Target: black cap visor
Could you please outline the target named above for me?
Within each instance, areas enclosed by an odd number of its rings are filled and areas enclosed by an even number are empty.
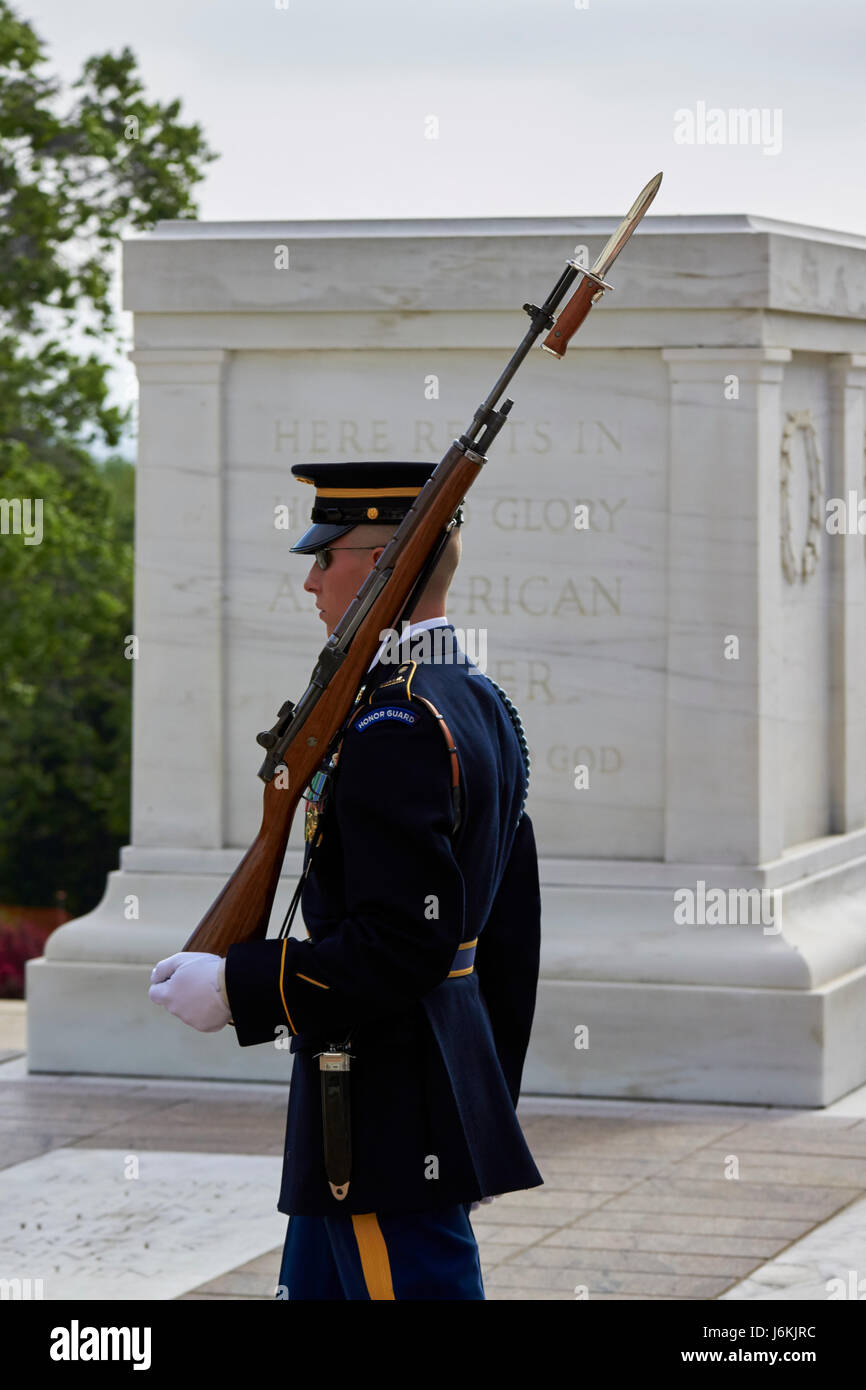
[[[347,533],[355,528],[356,523],[346,524],[333,524],[317,523],[312,525],[290,549],[290,553],[312,554],[328,545],[339,537]]]

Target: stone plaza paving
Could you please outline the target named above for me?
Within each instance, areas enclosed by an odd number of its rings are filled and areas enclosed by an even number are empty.
[[[750,1106],[524,1098],[519,1109],[522,1127],[545,1182],[544,1187],[505,1195],[473,1212],[488,1300],[622,1300],[812,1299],[866,1297],[866,1093],[863,1087],[822,1112]],[[273,1299],[287,1219],[276,1211],[286,1107],[285,1086],[28,1074],[23,1049],[23,1005],[0,1004],[0,1277],[43,1279],[44,1298]]]

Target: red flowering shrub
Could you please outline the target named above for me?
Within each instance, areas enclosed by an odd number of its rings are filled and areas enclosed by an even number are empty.
[[[57,908],[33,908],[0,906],[0,998],[24,998],[25,964],[27,960],[43,954],[45,942],[54,929],[70,918],[66,912]]]

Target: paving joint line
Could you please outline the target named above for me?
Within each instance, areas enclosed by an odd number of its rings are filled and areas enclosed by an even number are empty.
[[[500,1268],[507,1265],[526,1250],[530,1250],[541,1244],[553,1230],[581,1230],[580,1224],[589,1213],[584,1211],[580,1216],[562,1226],[554,1226],[543,1235],[530,1242],[497,1263],[491,1270]],[[742,1130],[748,1130],[748,1121],[734,1125],[730,1130],[726,1129],[719,1134],[698,1143],[692,1148],[688,1154],[681,1155],[674,1160],[674,1166],[686,1159],[691,1159],[702,1150],[731,1136]],[[658,1171],[650,1175],[644,1175],[635,1180],[635,1182],[618,1192],[613,1193],[596,1207],[591,1208],[593,1215],[605,1209],[609,1203],[614,1201],[623,1195],[628,1195],[639,1188],[641,1184],[658,1176]],[[777,1258],[781,1250],[771,1256],[770,1260],[758,1258],[754,1267],[744,1274],[733,1278],[731,1284],[722,1289],[719,1294],[714,1295],[714,1299],[718,1299],[731,1287],[751,1277],[759,1269],[772,1260]],[[682,1251],[661,1251],[652,1253],[670,1254],[675,1255],[689,1253]],[[668,1160],[663,1158],[659,1160],[660,1170],[664,1173]],[[806,1231],[797,1236],[792,1238],[789,1244],[795,1243],[810,1231]],[[687,1295],[682,1297],[696,1301],[714,1301],[712,1300],[700,1300]],[[624,1271],[624,1273],[635,1273],[639,1271]],[[520,1268],[515,1263],[512,1268]],[[583,1229],[595,1229],[590,1226]],[[839,1212],[833,1212],[834,1217]],[[688,1274],[681,1276],[688,1278]],[[852,1201],[859,1199],[853,1197]],[[819,1221],[816,1225],[823,1224]],[[649,1273],[654,1271],[645,1271]]]

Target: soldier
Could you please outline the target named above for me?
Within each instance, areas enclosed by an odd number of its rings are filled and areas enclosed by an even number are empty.
[[[462,651],[445,613],[445,598],[462,550],[458,524],[415,605],[409,630],[384,639],[345,725],[333,765],[308,788],[302,908],[308,939],[287,937],[232,944],[224,961],[208,953],[180,953],[155,967],[150,997],[204,1032],[233,1023],[241,1047],[267,1042],[287,1031],[293,1056],[279,1211],[290,1216],[277,1294],[294,1299],[484,1299],[480,1262],[468,1212],[483,1199],[543,1183],[517,1120],[516,1107],[535,1003],[540,944],[540,895],[533,827],[523,808],[529,772],[522,729],[512,703]],[[291,472],[316,488],[311,526],[291,550],[316,557],[306,581],[329,636],[434,467],[415,463],[297,465]]]

